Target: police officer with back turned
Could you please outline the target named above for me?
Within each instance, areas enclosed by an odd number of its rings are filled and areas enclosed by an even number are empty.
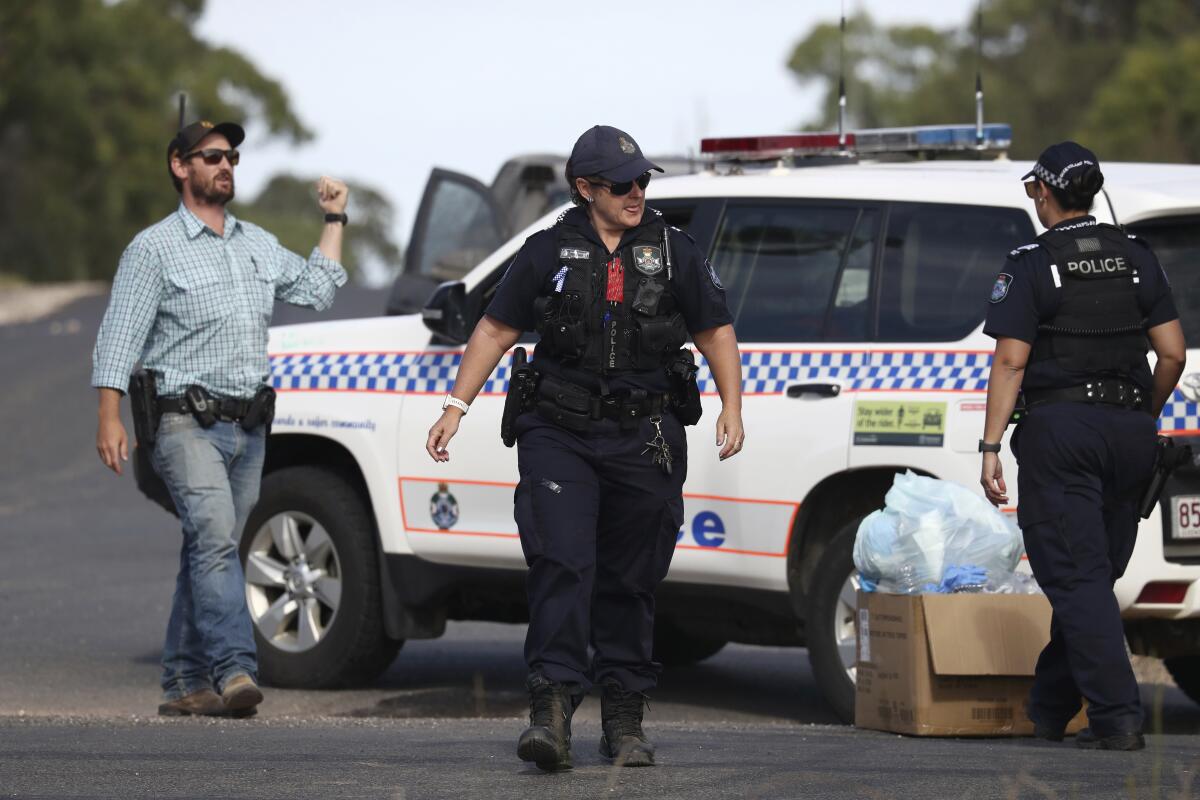
[[[131,449],[118,410],[125,387],[130,385],[140,452],[148,451],[153,470],[160,476],[181,519],[183,538],[175,591],[163,652],[161,715],[248,715],[261,703],[253,628],[248,610],[237,542],[258,496],[274,394],[268,383],[267,331],[275,300],[324,309],[347,277],[340,263],[348,190],[343,182],[323,177],[317,185],[318,204],[326,214],[319,244],[306,259],[284,249],[271,233],[234,217],[225,207],[234,198],[234,173],[245,132],[236,123],[197,122],[181,128],[168,145],[165,165],[181,201],[176,210],[135,237],[121,258],[94,351],[92,384],[99,392],[98,452],[103,463],[119,475]],[[304,557],[302,542],[280,541],[280,549]],[[130,372],[139,360],[143,368],[130,383]]]
[[[740,358],[723,289],[713,269],[688,236],[645,205],[645,189],[656,165],[644,158],[632,136],[609,126],[594,126],[577,140],[565,170],[575,204],[553,227],[531,236],[514,258],[468,344],[454,386],[426,443],[435,461],[449,461],[447,447],[469,405],[499,361],[527,329],[540,334],[528,382],[517,371],[510,384],[511,435],[517,441],[520,479],[515,495],[515,516],[529,569],[527,583],[530,623],[525,644],[531,724],[518,740],[518,757],[548,771],[571,768],[569,720],[592,683],[601,684],[602,754],[625,766],[653,765],[654,749],[641,729],[645,694],[655,686],[660,666],[652,661],[654,590],[667,573],[682,518],[687,445],[683,425],[697,422],[700,412],[692,351],[683,347],[689,335],[708,362],[723,403],[715,430],[721,460],[737,454],[743,446]]]
[[[1087,698],[1089,726],[1075,737],[1078,747],[1130,751],[1144,747],[1139,692],[1126,649],[1119,607],[1112,588],[1131,558],[1138,526],[1138,501],[1154,469],[1157,418],[1176,385],[1185,362],[1185,343],[1167,278],[1147,243],[1088,215],[1104,180],[1097,157],[1074,141],[1048,147],[1024,178],[1026,190],[1046,231],[1034,242],[1013,251],[993,287],[984,331],[997,339],[988,388],[981,482],[988,498],[995,506],[1009,502],[997,452],[1020,391],[1027,408],[1010,441],[1018,464],[1019,520],[1032,570],[1052,605],[1051,640],[1039,657],[1027,709],[1038,737],[1058,742]],[[1151,347],[1158,358],[1152,373],[1145,355]]]

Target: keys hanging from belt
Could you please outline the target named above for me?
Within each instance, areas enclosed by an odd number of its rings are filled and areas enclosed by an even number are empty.
[[[649,418],[655,429],[655,434],[651,441],[645,443],[647,447],[641,451],[641,456],[653,451],[652,463],[662,468],[666,475],[671,475],[672,471],[673,458],[670,447],[663,436],[661,429],[662,416],[654,416]]]

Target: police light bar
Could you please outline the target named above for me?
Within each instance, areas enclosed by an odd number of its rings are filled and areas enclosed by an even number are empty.
[[[701,153],[715,160],[764,160],[794,157],[829,156],[846,156],[893,153],[928,153],[966,151],[988,151],[1005,150],[1012,144],[1011,126],[1006,124],[988,124],[979,129],[974,125],[923,126],[900,128],[867,129],[846,133],[844,147],[837,133],[811,133],[788,135],[745,137],[707,138],[701,141]]]

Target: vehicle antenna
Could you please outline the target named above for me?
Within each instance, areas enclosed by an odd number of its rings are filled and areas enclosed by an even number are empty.
[[[844,44],[846,29],[845,0],[842,0],[841,9],[839,49],[839,88],[838,111],[838,140],[840,151],[846,152],[846,139],[845,120],[846,108],[845,61]]]
[[[980,150],[984,149],[984,134],[983,130],[984,118],[984,97],[981,73],[982,67],[982,45],[983,41],[982,22],[982,8],[983,0],[979,0],[977,11],[976,29],[977,37],[976,70],[975,100],[976,104],[976,148]]]
[[[180,92],[178,99],[179,112],[178,119],[178,129],[182,130],[184,126],[186,99],[185,93]]]

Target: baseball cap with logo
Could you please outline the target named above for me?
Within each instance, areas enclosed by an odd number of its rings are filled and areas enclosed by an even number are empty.
[[[231,122],[223,122],[216,124],[204,120],[195,122],[180,129],[168,145],[167,152],[167,161],[169,167],[171,159],[177,155],[184,155],[192,151],[197,144],[206,136],[212,133],[218,133],[224,135],[229,142],[230,147],[236,148],[245,138],[244,129],[238,124]]]
[[[1022,182],[1035,177],[1050,185],[1059,189],[1066,189],[1068,184],[1074,176],[1089,167],[1095,166],[1099,170],[1099,160],[1092,151],[1073,141],[1065,141],[1049,146],[1043,151],[1032,169],[1021,177]]]
[[[596,125],[583,133],[574,145],[567,167],[571,175],[578,177],[597,176],[616,183],[630,181],[650,170],[664,171],[662,168],[645,158],[636,142],[629,134],[610,126]]]

